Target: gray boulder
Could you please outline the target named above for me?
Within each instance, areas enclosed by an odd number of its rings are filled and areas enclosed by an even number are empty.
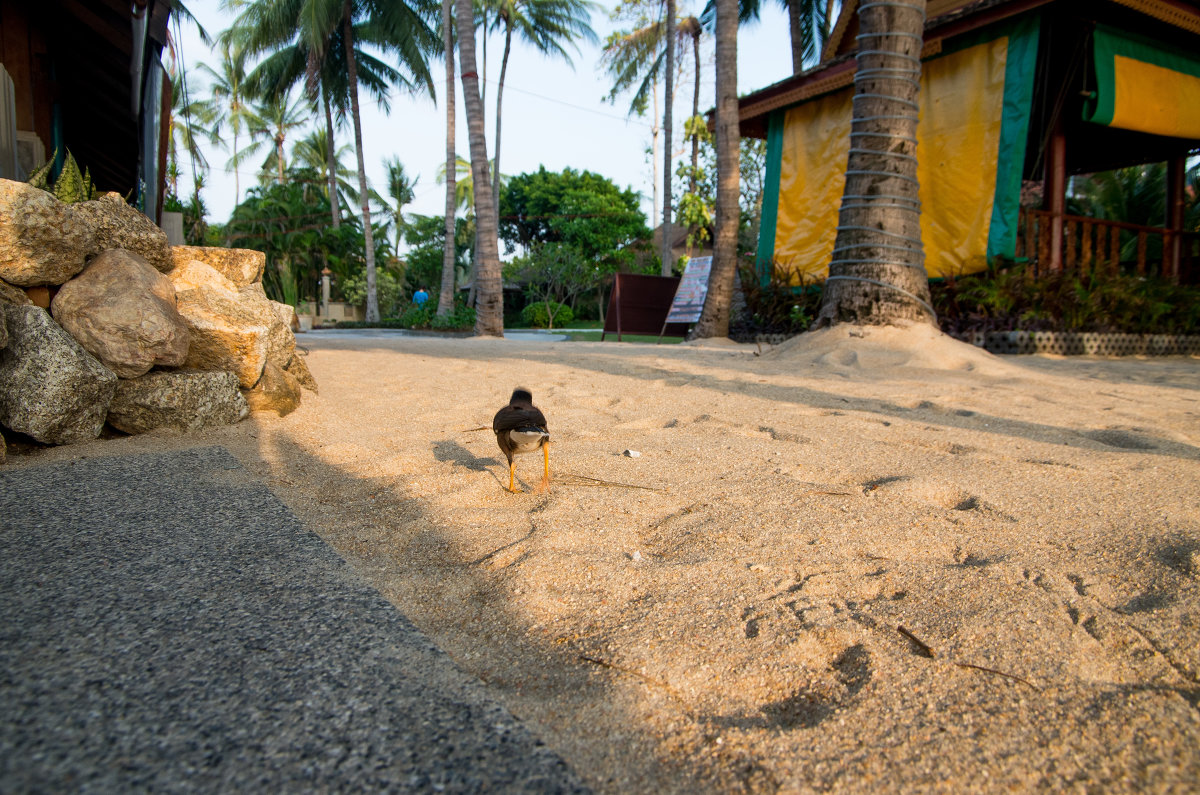
[[[48,444],[66,444],[92,440],[100,434],[118,378],[85,350],[40,307],[0,304],[0,310],[4,313],[9,335],[8,345],[0,351],[0,424]]]
[[[158,271],[164,273],[172,269],[174,264],[166,234],[143,213],[125,202],[119,193],[107,193],[96,199],[78,203],[73,208],[77,222],[89,226],[95,242],[91,254],[111,249],[123,249],[139,255]]]
[[[134,379],[121,379],[109,407],[108,422],[117,429],[134,435],[156,429],[170,429],[186,433],[206,427],[234,424],[247,416],[249,411],[246,401],[240,391],[237,376],[230,372],[206,371],[156,371]]]
[[[94,238],[90,225],[77,220],[72,205],[64,204],[48,192],[24,183],[0,179],[0,280],[22,287],[62,284],[84,269],[86,256],[94,252]]]
[[[155,366],[176,367],[183,364],[188,352],[189,331],[176,306],[175,289],[168,277],[153,268],[140,255],[121,249],[112,249],[98,255],[81,274],[62,286],[51,304],[51,314],[81,345],[121,378],[137,378]]]

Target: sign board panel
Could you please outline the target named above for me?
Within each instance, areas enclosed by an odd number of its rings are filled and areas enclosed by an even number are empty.
[[[690,258],[688,262],[675,294],[671,307],[666,319],[666,323],[695,323],[700,319],[706,297],[712,262],[712,256]]]

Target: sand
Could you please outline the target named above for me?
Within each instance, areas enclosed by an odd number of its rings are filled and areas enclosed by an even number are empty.
[[[999,358],[926,329],[837,328],[764,349],[722,341],[672,346],[370,336],[300,335],[321,390],[285,419],[259,414],[239,425],[188,436],[153,434],[9,456],[7,466],[205,445],[223,445],[419,627],[555,749],[599,792],[1024,791],[1184,792],[1200,783],[1200,359]],[[491,418],[517,384],[530,388],[553,433],[551,491],[537,494],[541,456],[518,458],[518,494],[506,493],[507,468],[490,429]]]

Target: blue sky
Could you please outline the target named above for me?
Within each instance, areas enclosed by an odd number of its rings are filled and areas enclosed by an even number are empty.
[[[653,171],[647,150],[651,143],[651,119],[627,116],[628,98],[620,97],[614,105],[603,101],[611,84],[599,61],[600,47],[585,44],[573,56],[574,68],[557,59],[547,59],[515,43],[507,72],[502,111],[501,171],[507,175],[535,171],[541,165],[556,171],[568,167],[591,170],[643,195],[643,209],[650,215],[653,192]],[[427,97],[392,93],[390,115],[384,115],[377,106],[365,102],[363,128],[366,169],[373,186],[382,191],[384,157],[399,156],[409,174],[417,176],[416,198],[404,211],[439,216],[444,209],[444,187],[436,183],[436,174],[445,157],[444,108]],[[777,4],[767,4],[762,20],[742,27],[739,37],[739,92],[743,94],[781,80],[791,74],[787,19]],[[229,152],[209,149],[206,154],[211,167],[204,194],[213,221],[226,221],[234,205],[234,176],[223,168]],[[193,26],[184,23],[182,45],[176,49],[186,67],[189,94],[205,93],[205,82],[194,66],[202,61],[215,65],[217,55],[201,42]],[[487,91],[487,128],[489,157],[494,156],[494,101],[503,39],[495,34],[488,40]],[[212,35],[227,27],[233,16],[220,10],[218,0],[193,0],[187,5]],[[675,153],[683,152],[682,121],[690,113],[692,77],[688,74],[677,91]],[[701,111],[713,106],[712,40],[703,49]],[[468,156],[466,123],[460,83],[456,87],[456,136],[458,153]],[[619,26],[609,19],[607,2],[591,22],[601,40]],[[240,179],[242,192],[256,181],[257,164],[244,164]],[[190,163],[182,163],[180,193],[190,192]],[[339,144],[354,142],[349,122],[337,135]],[[445,68],[438,62],[431,67],[440,90]],[[697,2],[691,6],[680,4],[680,14],[698,13],[701,7]]]

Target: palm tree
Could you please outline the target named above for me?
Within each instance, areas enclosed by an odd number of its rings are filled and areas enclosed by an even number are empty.
[[[403,216],[403,207],[412,202],[415,195],[414,189],[419,179],[413,179],[409,177],[399,157],[393,155],[389,158],[385,158],[383,162],[386,174],[387,190],[388,194],[394,203],[394,225],[396,233],[396,243],[397,251],[401,241],[405,222]]]
[[[242,16],[252,29],[257,51],[276,49],[294,41],[303,45],[310,84],[326,62],[332,64],[340,46],[345,64],[346,92],[353,124],[359,183],[359,195],[366,248],[367,320],[373,322],[379,320],[374,242],[362,139],[359,93],[360,73],[358,47],[359,41],[395,55],[412,78],[412,82],[405,81],[409,87],[419,86],[433,95],[434,90],[426,59],[437,48],[437,37],[428,22],[435,17],[437,5],[431,0],[256,0]]]
[[[335,144],[336,130],[334,109],[340,122],[349,112],[348,82],[346,74],[342,29],[338,28],[331,34],[325,54],[321,57],[309,47],[307,37],[298,36],[295,41],[270,53],[247,78],[247,88],[251,93],[261,95],[291,88],[303,82],[306,94],[315,107],[319,99],[325,121],[326,166],[321,171],[326,178],[333,228],[339,228],[341,221],[340,203],[344,193],[357,199],[358,191],[339,188],[336,175],[340,172]],[[375,102],[386,114],[390,109],[388,94],[391,85],[408,85],[402,74],[359,47],[354,54],[359,67],[360,85],[366,88]],[[239,19],[232,31],[245,45],[258,51],[275,47],[273,42],[282,33],[273,27],[274,18],[264,16],[265,6],[252,6]],[[359,42],[370,35],[361,24],[358,34]]]
[[[665,145],[664,150],[664,172],[662,216],[662,238],[661,242],[662,254],[661,272],[663,276],[670,276],[672,272],[671,250],[672,226],[672,180],[673,174],[672,157],[675,50],[674,44],[676,31],[676,7],[675,0],[666,0],[665,60],[664,119],[663,125]]]
[[[609,36],[605,43],[601,58],[614,82],[608,98],[611,102],[618,95],[636,85],[629,111],[631,115],[644,113],[652,91],[656,99],[658,81],[666,74],[668,105],[664,113],[663,128],[666,141],[663,216],[662,274],[671,275],[670,243],[671,209],[672,204],[671,181],[673,177],[671,144],[673,133],[674,57],[688,44],[693,54],[694,82],[692,116],[698,115],[701,78],[700,40],[705,29],[700,20],[692,15],[679,20],[670,34],[674,5],[669,3],[667,21],[648,21],[644,16],[638,19],[639,26],[630,31],[620,31]],[[692,172],[696,171],[699,156],[698,141],[694,141],[692,149]],[[658,166],[656,153],[654,169],[656,197],[658,188]],[[666,41],[674,41],[675,47],[664,46]],[[659,132],[654,129],[655,141]]]
[[[235,33],[231,30],[222,34],[218,39],[220,58],[218,65],[219,71],[202,62],[198,68],[207,75],[211,81],[210,90],[214,107],[219,109],[221,124],[228,124],[232,137],[232,156],[225,167],[234,169],[235,187],[235,206],[240,200],[240,182],[237,166],[240,162],[238,141],[241,134],[255,126],[262,126],[250,101],[246,85],[246,73],[247,55],[245,49],[237,42]]]
[[[286,154],[285,143],[291,132],[307,124],[308,116],[302,100],[295,98],[291,90],[283,93],[275,93],[268,96],[256,109],[257,124],[251,128],[251,134],[260,137],[248,145],[245,151],[247,157],[259,151],[267,140],[271,140],[272,148],[262,166],[264,175],[275,169],[276,182],[283,183],[286,164]]]
[[[573,63],[563,44],[576,46],[576,40],[581,38],[588,43],[597,43],[598,39],[590,25],[590,12],[599,7],[588,0],[488,0],[495,14],[493,27],[504,29],[504,46],[499,79],[497,86],[494,152],[494,174],[498,173],[501,147],[501,108],[507,68],[514,33],[541,54],[558,56],[573,67]],[[493,181],[493,202],[498,209],[499,203],[500,180]]]
[[[880,325],[904,321],[937,322],[931,303],[921,237],[916,133],[925,0],[891,0],[886,4],[868,4],[859,10],[860,33],[847,170],[831,266],[815,328],[837,324]]]
[[[778,4],[788,15],[789,23],[793,73],[798,74],[808,65],[818,61],[825,44],[829,39],[834,18],[835,0],[777,0]],[[762,0],[739,0],[739,22],[743,24],[760,19]],[[705,25],[711,27],[714,16],[715,0],[709,0],[701,16]]]
[[[503,336],[502,290],[499,259],[497,222],[489,174],[482,99],[480,95],[475,50],[475,27],[471,0],[456,0],[456,16],[459,50],[462,66],[461,77],[468,125],[477,227],[476,276],[475,281],[477,292],[475,334],[480,335]]]
[[[351,155],[351,147],[347,144],[338,145],[333,158],[334,168],[331,179],[329,151],[333,146],[326,128],[322,127],[312,131],[293,145],[291,156],[293,162],[297,167],[310,170],[317,175],[324,185],[324,191],[331,204],[345,203],[346,198],[357,202],[358,193],[353,183],[357,173],[342,164]],[[331,194],[329,186],[332,182],[333,189]]]
[[[218,143],[217,126],[219,115],[213,101],[208,99],[192,99],[186,96],[186,85],[184,80],[172,75],[171,83],[172,103],[168,121],[168,176],[171,181],[171,192],[176,195],[180,153],[186,150],[191,160],[196,178],[202,177],[209,169],[209,165],[200,147],[201,141],[206,140],[210,143]]]
[[[739,151],[740,141],[737,94],[737,45],[738,11],[737,0],[716,0],[716,98],[717,202],[715,222],[714,252],[705,305],[694,332],[695,337],[728,337],[734,280],[737,269],[737,240],[740,221],[739,199],[740,187]]]
[[[446,73],[445,87],[446,119],[446,159],[443,167],[446,186],[444,230],[443,265],[437,312],[438,316],[446,316],[453,310],[456,266],[455,237],[456,226],[455,121],[455,59],[454,55],[451,0],[442,0],[442,39]]]

